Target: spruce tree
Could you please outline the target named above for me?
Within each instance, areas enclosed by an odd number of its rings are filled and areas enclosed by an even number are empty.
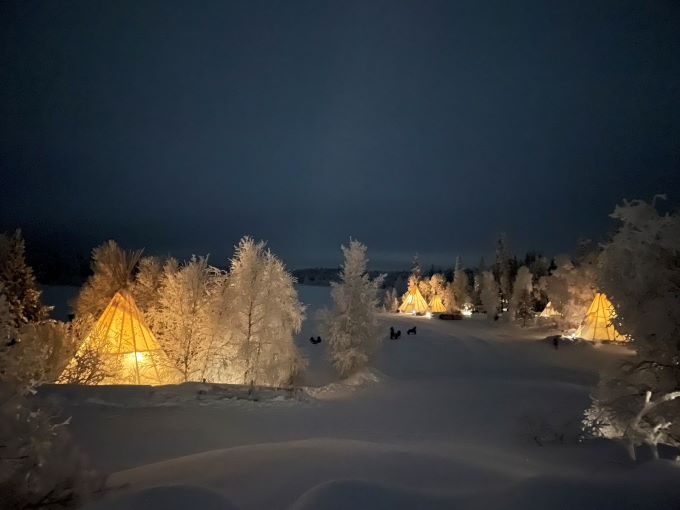
[[[13,234],[0,234],[0,279],[11,316],[15,326],[47,319],[50,309],[41,304],[41,292],[38,287],[32,268],[25,261],[25,243],[20,230],[16,230]]]

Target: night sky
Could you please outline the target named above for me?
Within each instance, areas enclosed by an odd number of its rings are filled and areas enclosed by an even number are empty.
[[[367,1],[117,2],[3,1],[0,13],[0,229],[22,227],[28,239],[89,248],[110,237],[129,248],[145,247],[148,253],[210,254],[215,264],[225,260],[242,234],[265,239],[290,267],[338,264],[340,244],[352,236],[366,243],[375,268],[407,267],[413,254],[418,251],[424,264],[451,264],[458,253],[473,265],[481,254],[492,254],[498,232],[505,231],[515,252],[537,249],[549,254],[572,250],[579,237],[603,237],[609,225],[608,214],[622,198],[647,198],[664,191],[676,204],[680,194],[680,1],[575,1],[547,2]]]

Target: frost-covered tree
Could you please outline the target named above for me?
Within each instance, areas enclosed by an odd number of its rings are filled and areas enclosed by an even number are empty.
[[[367,247],[356,240],[350,240],[349,247],[342,246],[344,261],[340,272],[341,282],[333,284],[331,292],[334,304],[333,308],[325,312],[322,324],[323,331],[327,340],[328,354],[336,370],[343,376],[347,376],[368,365],[381,344],[380,330],[377,318],[378,292],[384,276],[371,280],[366,270],[368,260],[366,256]]]
[[[29,322],[43,320],[49,315],[50,308],[42,305],[41,300],[41,292],[38,287],[32,268],[25,261],[25,243],[19,229],[12,234],[0,233],[0,283],[3,287],[6,301],[15,326]]]
[[[116,361],[106,356],[104,348],[107,339],[100,335],[90,339],[88,343],[84,342],[93,329],[96,321],[90,314],[85,316],[76,318],[68,324],[64,351],[67,355],[62,360],[63,364],[62,369],[58,376],[58,383],[85,385],[96,385],[100,383],[107,377],[111,376],[119,367]]]
[[[446,286],[446,281],[443,274],[439,273],[436,273],[431,276],[430,281],[430,286],[432,297],[437,296],[443,299],[444,294]]]
[[[498,285],[494,277],[493,273],[489,271],[485,271],[482,275],[481,293],[480,294],[482,304],[487,314],[487,318],[494,319],[498,313],[499,301],[499,290]]]
[[[122,249],[114,241],[110,240],[93,249],[91,269],[93,273],[88,279],[76,300],[74,307],[77,316],[91,315],[97,317],[101,314],[117,291],[130,286],[130,279],[141,256],[142,251],[134,251],[128,252]]]
[[[48,508],[75,507],[100,485],[99,481],[83,462],[82,458],[69,441],[66,432],[67,422],[58,423],[48,407],[35,396],[35,386],[53,379],[56,365],[57,354],[55,347],[59,343],[48,341],[51,335],[57,335],[64,326],[36,323],[24,324],[21,332],[17,331],[6,300],[0,291],[0,396],[0,502],[3,508]]]
[[[469,279],[462,262],[461,256],[457,257],[454,274],[453,285],[456,301],[461,307],[471,303],[471,300],[469,294]]]
[[[585,315],[596,294],[596,266],[597,254],[592,253],[582,259],[580,263],[575,263],[567,256],[559,256],[556,260],[557,267],[550,276],[542,278],[539,284],[544,290],[553,307],[561,314],[556,319],[559,328],[566,332],[570,332],[577,328]]]
[[[433,294],[429,278],[424,278],[418,281],[418,288],[421,294],[427,303],[431,298]]]
[[[601,374],[599,386],[595,392],[593,405],[587,414],[586,423],[598,434],[607,437],[624,439],[629,446],[629,451],[634,459],[636,446],[643,444],[650,446],[654,455],[658,457],[657,444],[663,444],[680,447],[680,324],[680,213],[660,215],[655,205],[656,198],[651,204],[643,201],[626,201],[615,209],[612,217],[619,221],[620,226],[609,242],[605,244],[599,258],[598,284],[601,290],[607,294],[616,310],[616,329],[630,337],[636,354]]]
[[[413,259],[412,263],[411,276],[415,277],[415,278],[418,282],[421,278],[422,274],[422,270],[418,254],[416,254]]]
[[[493,268],[493,273],[499,287],[500,297],[500,304],[503,309],[507,306],[512,292],[511,267],[510,254],[508,249],[506,236],[502,232],[497,242],[495,262]]]
[[[160,298],[160,290],[164,273],[164,264],[162,260],[157,257],[150,256],[141,258],[138,263],[133,285],[131,287],[131,291],[136,304],[144,315],[151,308],[157,305]]]
[[[176,261],[172,259],[165,263],[161,281],[158,304],[147,312],[149,323],[168,357],[181,374],[184,381],[201,380],[206,361],[208,342],[206,335],[206,324],[210,319],[206,317],[210,312],[210,288],[212,281],[212,270],[204,257],[193,257],[179,268]]]
[[[383,300],[383,304],[385,311],[392,313],[397,313],[399,306],[399,298],[396,290],[393,286],[392,288],[386,289]]]
[[[521,321],[524,326],[528,320],[533,316],[533,298],[532,294],[533,288],[533,275],[527,266],[521,266],[518,271],[513,287],[513,293],[510,302],[508,313],[509,319]]]
[[[300,302],[294,285],[295,281],[282,262],[267,249],[264,242],[257,242],[246,236],[240,242],[231,263],[228,279],[228,299],[232,306],[230,318],[230,345],[237,347],[237,356],[232,362],[242,384],[278,386],[293,384],[305,363],[294,342],[294,335],[300,331],[304,316],[304,307]]]
[[[448,313],[454,313],[459,311],[459,307],[456,298],[454,286],[453,282],[448,282],[445,286],[442,299],[443,299],[443,303]]]

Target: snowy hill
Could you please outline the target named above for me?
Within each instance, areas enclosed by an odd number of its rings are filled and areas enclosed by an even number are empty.
[[[71,431],[95,467],[110,475],[108,496],[90,506],[97,509],[305,509],[463,509],[626,508],[677,509],[680,501],[680,469],[669,461],[631,463],[620,445],[606,441],[580,441],[579,424],[599,369],[628,352],[620,346],[565,345],[558,350],[539,340],[551,331],[525,329],[477,318],[455,321],[383,315],[386,340],[377,367],[346,381],[338,381],[324,357],[324,343],[311,345],[307,337],[317,334],[316,311],[329,301],[327,287],[300,287],[302,301],[308,304],[308,319],[297,340],[310,360],[308,384],[303,393],[264,393],[255,401],[233,389],[209,385],[96,388],[49,387],[42,390],[60,401],[66,413],[73,416]],[[394,341],[386,339],[390,324],[403,331],[415,324],[419,332]]]

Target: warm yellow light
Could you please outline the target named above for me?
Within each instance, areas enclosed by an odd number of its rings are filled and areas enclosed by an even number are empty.
[[[473,312],[473,307],[471,304],[467,303],[462,307],[461,311],[462,315],[467,316],[471,316]]]
[[[133,352],[127,354],[127,363],[132,365],[133,364],[139,364],[144,363],[144,362],[146,358],[146,353],[144,352]]]
[[[426,314],[426,318],[430,319],[432,318],[432,314],[431,312],[427,312]]]

